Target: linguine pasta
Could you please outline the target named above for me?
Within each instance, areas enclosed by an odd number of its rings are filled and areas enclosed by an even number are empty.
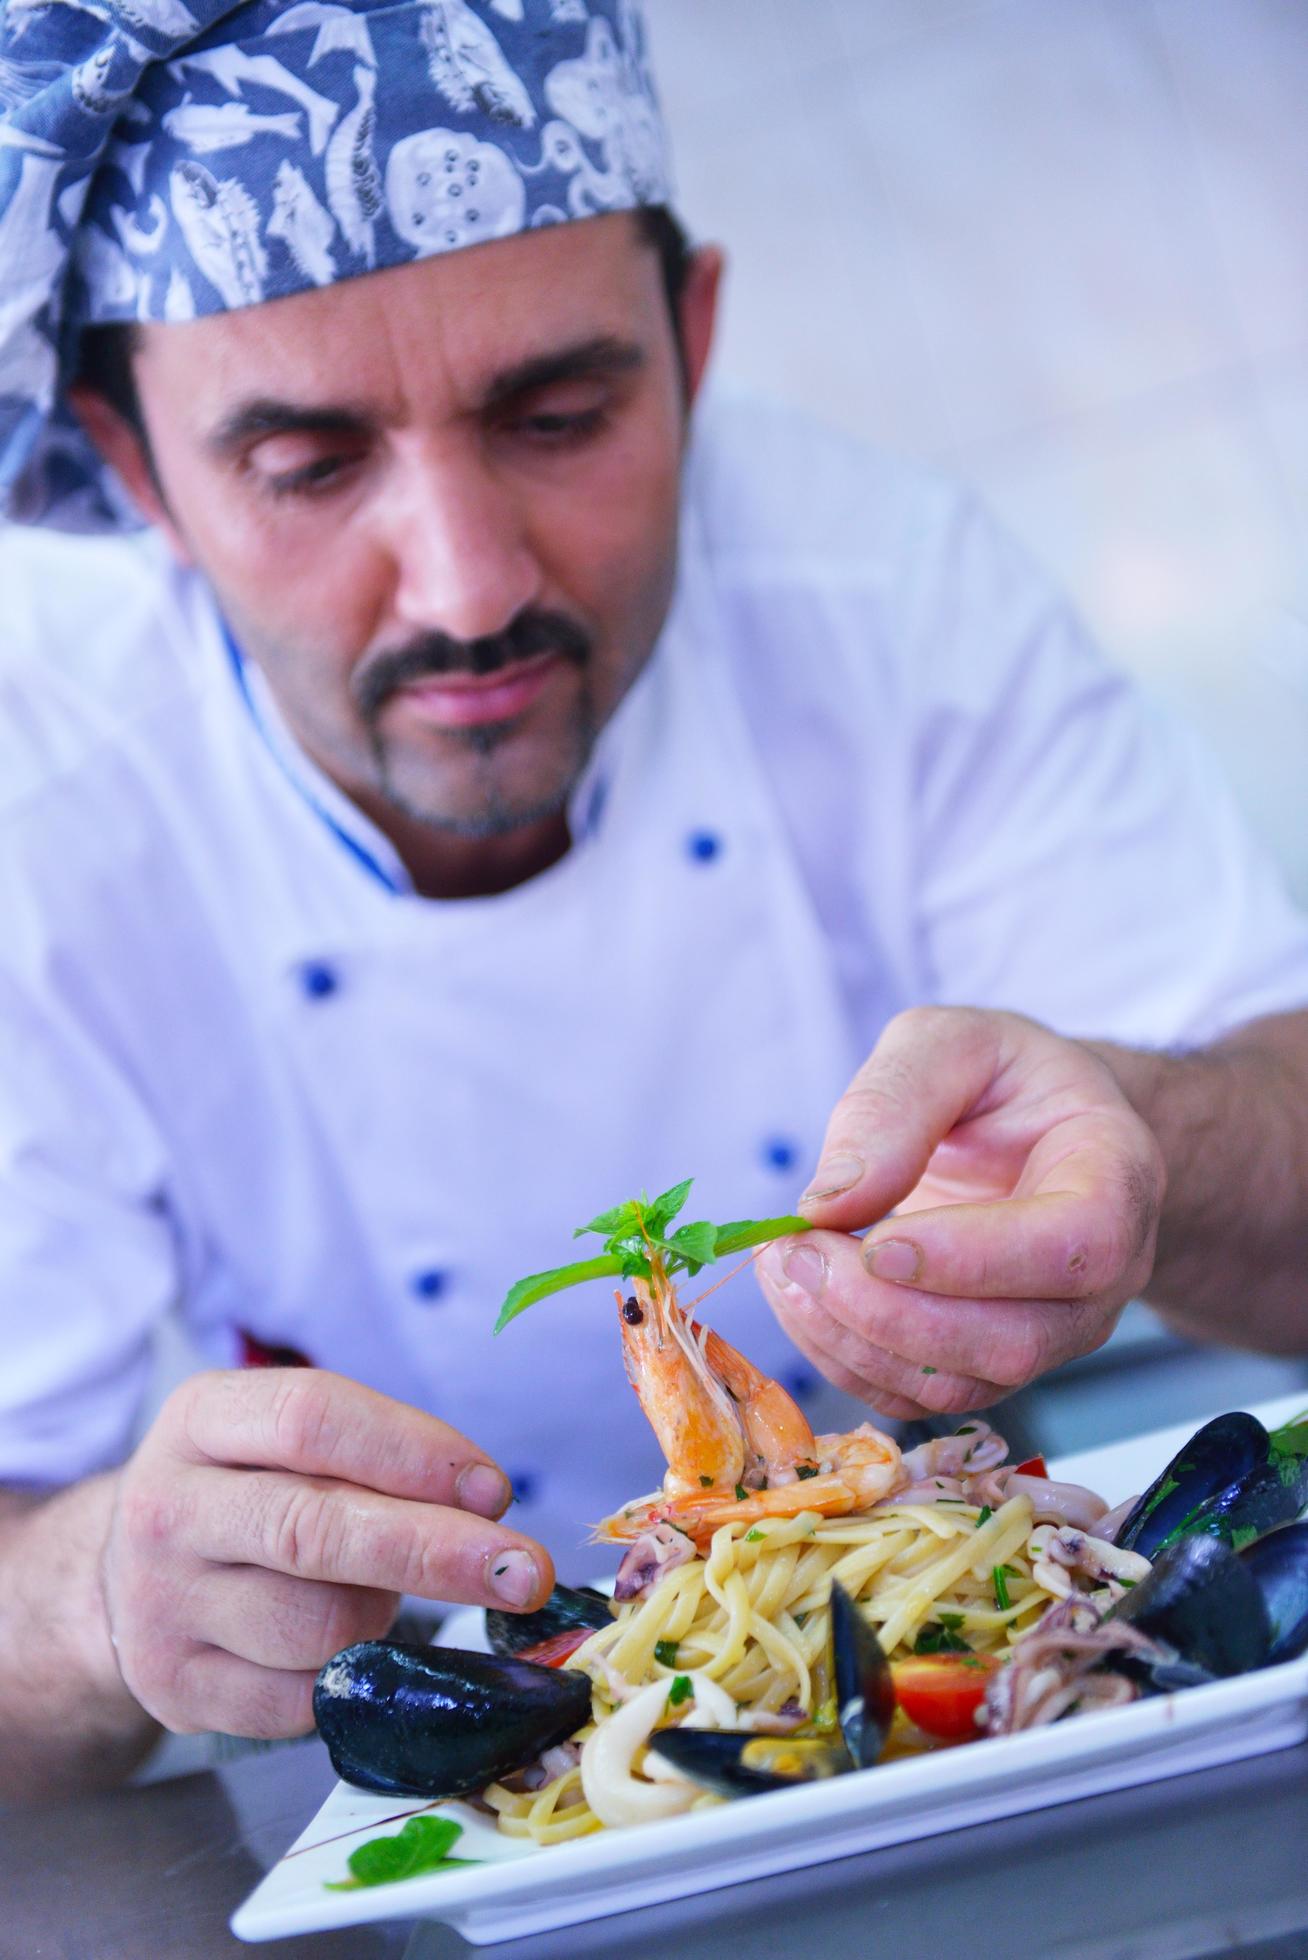
[[[859,1604],[891,1661],[905,1657],[928,1628],[956,1632],[974,1654],[1003,1656],[1057,1597],[1036,1573],[1040,1550],[1030,1497],[1020,1493],[990,1509],[964,1500],[884,1501],[864,1513],[828,1519],[810,1511],[785,1519],[723,1525],[714,1533],[707,1553],[668,1571],[646,1596],[622,1606],[611,1624],[593,1633],[567,1662],[591,1676],[592,1722],[574,1738],[583,1750],[606,1722],[651,1684],[664,1683],[666,1694],[649,1697],[659,1722],[719,1720],[713,1708],[731,1710],[731,1727],[785,1730],[799,1718],[819,1730],[835,1729],[836,1715],[829,1673],[831,1580],[836,1579]],[[568,1761],[539,1789],[493,1784],[483,1793],[506,1833],[547,1844],[593,1832],[605,1822],[588,1799],[583,1765]],[[655,1784],[668,1780],[659,1759],[636,1751],[635,1767]],[[718,1801],[704,1793],[694,1803]]]

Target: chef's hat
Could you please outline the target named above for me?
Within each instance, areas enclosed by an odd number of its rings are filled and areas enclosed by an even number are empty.
[[[0,515],[72,530],[114,529],[137,521],[63,400],[83,327],[114,322],[177,321],[264,301],[550,223],[668,201],[667,153],[636,0],[293,0],[7,0],[0,21]]]

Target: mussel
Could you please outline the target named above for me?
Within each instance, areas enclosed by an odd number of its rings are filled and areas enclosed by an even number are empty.
[[[1270,1629],[1270,1645],[1264,1661],[1268,1666],[1295,1657],[1308,1649],[1308,1523],[1292,1523],[1270,1533],[1241,1551],[1240,1562],[1255,1580],[1267,1612]]]
[[[889,1663],[876,1636],[845,1589],[833,1579],[831,1595],[832,1661],[840,1734],[774,1736],[748,1731],[708,1731],[683,1727],[656,1731],[647,1745],[685,1775],[728,1797],[755,1794],[830,1777],[875,1764],[884,1745],[894,1713],[894,1689]]]
[[[532,1613],[510,1613],[489,1609],[485,1614],[486,1634],[493,1652],[506,1656],[516,1655],[558,1635],[582,1629],[597,1629],[611,1623],[614,1613],[612,1602],[603,1594],[589,1587],[572,1588],[557,1584],[543,1606]]]
[[[1240,1558],[1218,1539],[1202,1535],[1183,1538],[1159,1555],[1148,1575],[1115,1606],[1109,1622],[1129,1624],[1167,1649],[1203,1679],[1241,1674],[1265,1665],[1272,1643],[1270,1618],[1257,1579]],[[1148,1667],[1144,1670],[1150,1685],[1172,1687],[1191,1684],[1170,1672],[1159,1681]],[[1136,1673],[1128,1655],[1114,1663],[1118,1671]]]
[[[1187,1535],[1202,1534],[1217,1538],[1236,1549],[1296,1518],[1308,1502],[1308,1432],[1298,1420],[1270,1433],[1250,1414],[1235,1411],[1208,1422],[1182,1448],[1133,1507],[1116,1534],[1116,1543],[1152,1559]]]
[[[380,1640],[358,1643],[333,1656],[318,1674],[313,1700],[315,1720],[337,1773],[348,1782],[372,1791],[435,1797],[463,1796],[537,1759],[543,1751],[571,1736],[589,1718],[591,1681],[577,1670],[542,1667],[520,1659]]]

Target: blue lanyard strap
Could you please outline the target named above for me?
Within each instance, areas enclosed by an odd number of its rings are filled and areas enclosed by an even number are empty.
[[[405,895],[405,889],[358,839],[351,835],[291,771],[269,737],[250,689],[245,658],[225,620],[221,623],[223,638],[236,682],[252,721],[268,749],[289,781],[339,843],[378,882],[393,895]]]

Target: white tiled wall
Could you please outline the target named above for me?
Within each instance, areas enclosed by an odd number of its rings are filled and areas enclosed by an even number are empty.
[[[844,428],[947,465],[974,483],[1070,586],[1105,645],[1205,727],[1300,896],[1308,900],[1308,0],[646,0],[687,217],[696,233],[726,242],[733,260],[719,363],[733,375],[805,404]]]

